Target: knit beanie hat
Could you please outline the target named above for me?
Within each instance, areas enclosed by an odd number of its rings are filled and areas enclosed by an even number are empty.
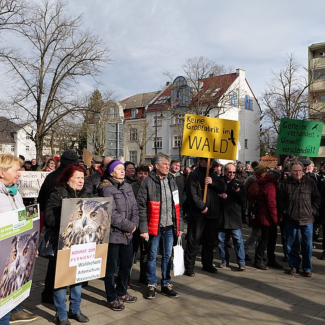
[[[72,150],[70,149],[66,149],[60,157],[60,166],[64,167],[71,164],[77,164],[78,162],[78,157],[76,153]]]
[[[267,172],[268,167],[264,165],[260,164],[254,169],[255,174],[259,176],[262,175],[262,174]]]

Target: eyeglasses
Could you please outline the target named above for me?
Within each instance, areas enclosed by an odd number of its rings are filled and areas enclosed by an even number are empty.
[[[228,174],[235,174],[236,172],[231,171],[227,171]]]

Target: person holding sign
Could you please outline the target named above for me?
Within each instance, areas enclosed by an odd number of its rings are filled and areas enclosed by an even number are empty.
[[[120,311],[124,310],[124,303],[136,303],[137,297],[133,296],[127,292],[128,282],[133,260],[133,251],[132,240],[134,231],[137,229],[139,220],[137,203],[131,185],[125,181],[125,171],[124,164],[118,160],[112,160],[108,165],[104,175],[104,179],[99,186],[99,193],[101,197],[113,197],[113,206],[107,260],[105,282],[105,288],[107,300],[109,308],[115,311]],[[115,288],[115,273],[117,269],[117,264],[119,260],[119,269]]]
[[[309,177],[303,174],[303,164],[299,161],[292,161],[289,167],[290,176],[281,183],[278,199],[278,208],[282,213],[285,222],[286,244],[286,256],[290,266],[289,274],[293,275],[299,272],[300,260],[300,247],[298,238],[300,229],[302,239],[301,243],[302,263],[303,275],[307,277],[312,277],[312,265],[311,261],[313,246],[312,240],[313,234],[313,228],[314,216],[318,214],[319,206],[321,202],[321,197],[317,188],[316,182]]]
[[[23,164],[22,160],[10,154],[5,153],[0,155],[0,213],[6,212],[12,210],[23,208],[25,207],[23,201],[16,185],[17,181],[20,176],[20,169]],[[22,321],[27,322],[35,320],[38,316],[22,309],[21,305],[18,305],[10,312],[4,316],[0,320],[0,325],[8,325],[10,321]]]
[[[67,198],[83,198],[92,197],[92,193],[87,193],[84,184],[84,179],[86,172],[82,167],[77,164],[70,164],[64,168],[58,180],[59,185],[50,190],[49,197],[46,203],[45,214],[45,228],[56,231],[59,235],[60,227],[61,213],[62,203],[62,199]],[[82,284],[78,283],[79,284],[70,285],[69,298],[70,304],[69,311],[67,314],[65,299],[66,299],[67,287],[55,289],[53,294],[54,304],[57,312],[54,320],[56,324],[63,325],[69,325],[70,323],[68,318],[78,320],[76,321],[85,323],[89,321],[88,317],[81,313],[80,309]],[[55,270],[56,267],[56,260],[49,260],[49,262]]]
[[[202,260],[203,270],[212,273],[216,273],[217,271],[213,264],[213,252],[216,236],[216,222],[220,214],[220,204],[218,200],[218,194],[225,192],[225,184],[223,178],[218,176],[212,169],[208,172],[210,176],[206,177],[206,173],[208,166],[207,158],[199,158],[199,165],[190,175],[187,181],[186,188],[187,204],[188,208],[187,212],[188,218],[187,242],[184,259],[186,271],[184,275],[191,276],[195,276],[194,267],[198,248],[201,238],[203,238],[202,253]],[[205,184],[208,184],[207,198],[205,203],[203,199]]]

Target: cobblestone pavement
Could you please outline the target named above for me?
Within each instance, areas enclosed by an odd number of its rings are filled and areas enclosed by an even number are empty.
[[[285,266],[283,270],[271,269],[264,271],[255,269],[252,262],[248,262],[244,272],[237,271],[233,249],[228,249],[231,253],[230,268],[220,269],[218,274],[212,274],[202,271],[199,255],[195,268],[196,276],[192,277],[181,276],[172,278],[175,290],[180,294],[179,298],[173,299],[159,294],[159,286],[156,298],[152,300],[143,299],[147,287],[138,282],[139,272],[139,263],[134,265],[131,279],[132,287],[129,292],[139,298],[135,304],[126,304],[125,310],[121,312],[111,311],[106,305],[104,286],[103,280],[96,280],[89,282],[89,286],[83,289],[81,310],[90,318],[90,324],[98,325],[111,324],[129,324],[133,325],[142,324],[283,324],[325,324],[325,261],[317,259],[321,253],[321,243],[315,243],[316,247],[313,253],[313,275],[310,279],[299,275],[292,276],[285,273],[288,268],[288,264],[282,261],[282,253],[281,244],[277,246],[277,260]],[[47,260],[38,257],[34,274],[31,296],[23,303],[25,308],[39,315],[38,319],[30,324],[37,325],[53,323],[55,313],[54,306],[41,303],[41,292],[43,288],[47,264]],[[216,251],[214,263],[218,266],[220,262],[219,255]],[[243,232],[245,239],[249,233],[249,228],[244,228]],[[250,255],[253,256],[253,250]]]

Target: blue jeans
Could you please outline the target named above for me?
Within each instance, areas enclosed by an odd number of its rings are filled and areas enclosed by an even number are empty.
[[[127,292],[127,287],[131,269],[133,261],[133,251],[132,240],[129,245],[121,244],[114,244],[110,243],[108,249],[107,262],[106,266],[105,285],[105,289],[108,303],[117,299],[117,296],[124,296]],[[119,270],[116,283],[116,289],[115,286],[115,274],[117,267],[117,263],[119,260]]]
[[[231,229],[233,230],[225,229],[220,229],[220,227],[217,231],[218,235],[218,245],[220,257],[222,261],[226,261],[229,262],[229,253],[225,242],[225,238],[228,231],[231,233],[233,241],[234,247],[235,252],[237,257],[237,261],[238,265],[245,265],[245,252],[242,234],[240,229]]]
[[[12,312],[8,312],[7,314],[3,316],[0,320],[0,325],[9,325],[10,323],[10,313]]]
[[[302,226],[298,226],[291,224],[287,223],[285,224],[286,238],[286,256],[288,260],[289,264],[291,268],[295,267],[298,272],[300,264],[300,257],[299,253],[300,249],[300,242],[298,238],[299,234],[299,229],[301,236],[302,260],[302,269],[307,272],[312,270],[312,265],[311,261],[313,245],[312,243],[313,233],[313,223],[306,225]]]
[[[54,299],[54,304],[56,308],[56,310],[60,320],[63,320],[68,318],[66,308],[65,298],[66,300],[67,287],[63,287],[58,289],[54,289],[53,297]],[[70,288],[69,293],[70,291],[69,300],[70,304],[69,309],[73,314],[76,314],[81,312],[80,307],[81,301],[81,297],[82,285],[80,284],[76,284],[74,285],[70,285]]]
[[[150,235],[148,244],[147,263],[147,272],[148,284],[157,286],[156,264],[156,260],[160,239],[162,239],[162,251],[161,272],[162,276],[161,281],[161,286],[166,287],[168,283],[170,283],[171,278],[170,273],[171,265],[171,261],[173,242],[173,229],[170,229],[166,231],[159,231],[157,236]]]

